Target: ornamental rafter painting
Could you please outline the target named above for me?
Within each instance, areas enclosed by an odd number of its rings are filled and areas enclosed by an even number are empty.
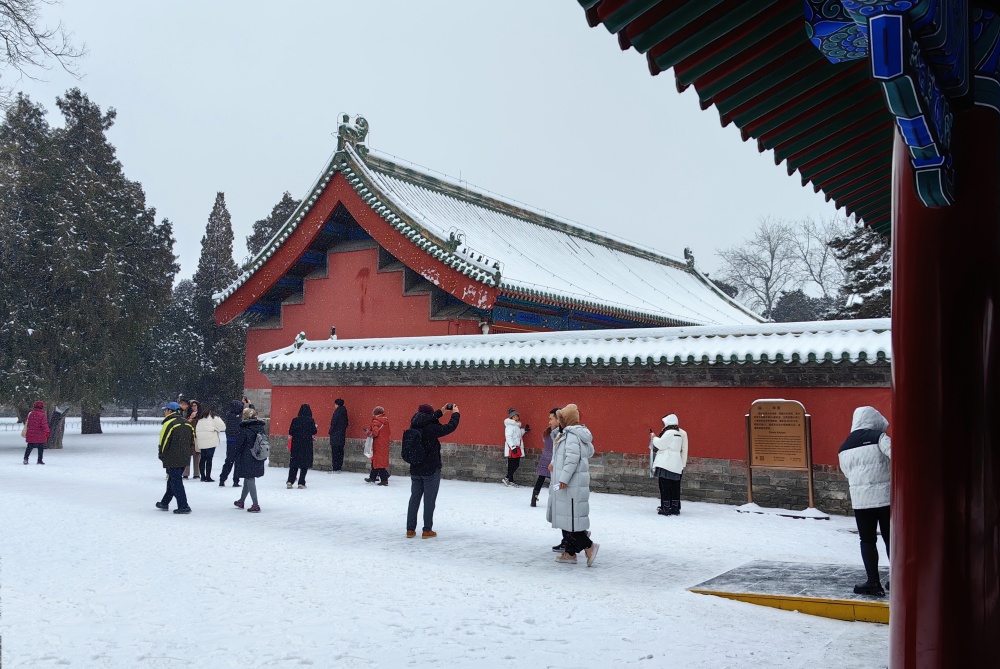
[[[951,150],[951,135],[955,111],[973,104],[990,107],[1000,112],[1000,19],[995,12],[982,9],[970,9],[968,0],[900,0],[893,2],[869,0],[805,0],[806,31],[810,40],[831,63],[848,63],[867,58],[873,78],[882,86],[886,104],[908,148],[920,199],[927,206],[946,206],[954,202],[955,178]]]

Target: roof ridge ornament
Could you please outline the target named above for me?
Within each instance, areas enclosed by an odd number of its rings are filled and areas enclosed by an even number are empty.
[[[684,247],[684,257],[686,261],[688,267],[693,270],[695,266],[695,257],[693,253],[689,247]]]
[[[342,114],[340,123],[338,125],[337,134],[338,140],[337,151],[343,151],[349,144],[363,158],[367,157],[369,151],[368,147],[364,144],[369,130],[369,125],[366,119],[360,115],[356,115],[353,127],[350,123],[350,116],[347,114]]]

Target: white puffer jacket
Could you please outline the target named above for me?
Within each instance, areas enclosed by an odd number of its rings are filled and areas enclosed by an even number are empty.
[[[685,430],[678,428],[668,430],[660,436],[651,438],[651,448],[655,449],[652,464],[653,468],[661,468],[677,474],[682,474],[685,467],[688,455],[688,437]]]
[[[547,519],[554,528],[574,532],[579,532],[589,529],[589,499],[590,489],[589,460],[594,454],[593,438],[589,429],[582,425],[573,425],[565,428],[558,436],[553,446],[551,487],[548,497]],[[568,484],[565,489],[558,488],[561,483]]]
[[[839,455],[840,468],[848,480],[853,509],[866,509],[890,506],[890,475],[891,439],[885,432],[888,427],[888,422],[874,407],[858,407],[854,413],[851,434],[841,447]]]
[[[509,458],[511,455],[511,448],[520,448],[518,458],[524,455],[523,443],[523,437],[525,430],[521,427],[521,423],[509,418],[504,420],[505,430],[505,445],[504,456]]]
[[[200,451],[211,448],[217,447],[221,441],[220,435],[225,434],[226,426],[225,422],[221,417],[215,416],[205,416],[198,420],[195,430],[196,441],[195,444],[196,451]]]

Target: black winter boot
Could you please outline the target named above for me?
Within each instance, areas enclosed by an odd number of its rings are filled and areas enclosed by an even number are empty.
[[[861,553],[867,576],[866,582],[855,585],[854,590],[855,594],[867,595],[881,597],[885,596],[885,592],[879,580],[878,561],[879,557],[878,554],[877,545],[873,543],[861,542],[860,547]]]
[[[537,495],[532,495],[530,505],[532,507],[537,507]]]

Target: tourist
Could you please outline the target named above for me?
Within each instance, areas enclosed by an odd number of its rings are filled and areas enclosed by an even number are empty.
[[[191,414],[191,408],[190,403],[186,397],[182,394],[179,394],[177,402],[180,408],[181,416],[188,420]]]
[[[370,426],[366,431],[366,435],[372,437],[371,474],[365,481],[372,483],[378,481],[378,485],[387,486],[389,477],[390,453],[390,439],[391,431],[388,418],[383,407],[377,405],[373,410]]]
[[[553,442],[554,438],[558,435],[559,424],[557,416],[558,408],[554,408],[549,412],[548,421],[548,425],[543,434],[543,449],[536,467],[537,478],[533,490],[530,505],[532,507],[536,507],[538,497],[545,482],[550,476],[550,465],[552,456]]]
[[[556,558],[557,563],[576,564],[578,552],[584,552],[588,567],[592,566],[600,545],[592,542],[587,531],[590,525],[589,516],[589,501],[590,489],[589,459],[594,453],[592,432],[580,423],[579,410],[575,404],[569,404],[557,412],[560,432],[553,446],[552,463],[552,487],[548,499],[547,518],[555,528],[562,530],[565,550]]]
[[[658,481],[661,503],[657,510],[658,514],[666,516],[679,515],[681,509],[680,494],[682,474],[688,458],[688,437],[686,431],[679,428],[678,417],[674,414],[669,414],[662,419],[663,428],[657,436],[650,429],[650,442],[649,447],[653,456],[652,464],[653,474]]]
[[[32,410],[26,415],[23,431],[23,435],[26,441],[26,448],[23,460],[23,465],[28,465],[32,449],[37,449],[37,465],[44,465],[43,456],[44,447],[51,433],[48,423],[43,401],[34,401]]]
[[[265,435],[264,422],[258,418],[255,409],[247,408],[242,411],[242,421],[240,425],[240,432],[238,440],[234,479],[243,478],[243,487],[240,499],[234,502],[235,507],[243,509],[248,493],[253,505],[246,511],[259,514],[260,508],[257,495],[256,478],[264,476],[265,461],[256,459],[253,454],[253,448],[259,435]]]
[[[507,474],[500,482],[509,487],[517,487],[514,477],[524,452],[523,436],[531,429],[527,425],[522,428],[519,413],[511,407],[508,411],[508,417],[504,420],[505,438],[504,454],[507,459]]]
[[[458,428],[460,417],[458,405],[448,404],[437,412],[429,404],[422,404],[411,419],[410,427],[421,432],[425,458],[418,464],[411,464],[410,470],[411,482],[411,494],[408,506],[406,536],[410,538],[415,536],[418,512],[422,498],[423,502],[423,519],[422,538],[432,538],[438,535],[433,529],[433,515],[440,484],[442,463],[440,438],[453,432]],[[451,414],[447,424],[439,423],[445,412]]]
[[[311,407],[307,404],[301,404],[297,417],[293,419],[289,428],[289,449],[290,453],[289,472],[286,487],[291,490],[298,472],[298,489],[306,489],[306,476],[308,469],[312,467],[314,454],[313,438],[317,433],[317,427],[312,415]]]
[[[876,529],[881,532],[887,556],[890,550],[890,477],[891,439],[886,433],[889,421],[871,405],[855,408],[850,434],[839,449],[839,465],[849,483],[850,495],[860,540],[860,550],[867,577],[866,581],[855,586],[853,591],[857,594],[884,596],[885,592],[880,581]]]
[[[242,419],[242,413],[245,404],[239,400],[232,400],[230,404],[229,410],[224,417],[227,443],[225,461],[219,483],[219,487],[224,487],[229,474],[234,468],[237,456],[237,446],[240,434],[240,426]],[[239,478],[234,472],[232,487],[239,487]]]
[[[218,416],[212,407],[207,406],[203,408],[202,418],[195,423],[195,443],[196,451],[200,454],[199,469],[200,479],[205,482],[215,482],[211,477],[212,465],[215,451],[221,440],[221,435],[225,434],[227,425],[224,420]]]
[[[191,471],[195,472],[194,478],[200,480],[200,453],[197,447],[197,442],[191,456],[191,463],[185,467],[183,474],[184,479],[188,478]],[[190,401],[188,412],[184,417],[195,427],[200,417],[201,409],[198,400],[194,399]],[[194,437],[197,439],[197,432]]]
[[[168,511],[171,500],[176,498],[178,507],[174,510],[174,514],[187,514],[192,512],[188,502],[181,474],[189,461],[194,448],[194,428],[183,416],[179,403],[171,402],[163,407],[164,417],[159,437],[158,454],[167,475],[166,491],[162,499],[154,505],[164,511]]]
[[[331,453],[331,471],[340,473],[343,467],[344,453],[346,438],[346,433],[349,422],[344,400],[338,397],[335,401],[336,407],[332,415],[329,430],[329,438]]]

